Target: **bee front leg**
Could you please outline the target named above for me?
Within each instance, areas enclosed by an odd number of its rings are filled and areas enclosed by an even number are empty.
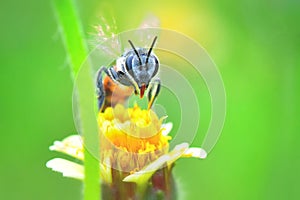
[[[160,89],[161,83],[159,79],[156,79],[150,83],[149,91],[147,97],[148,95],[148,110],[151,109],[152,106],[154,102],[160,91]]]

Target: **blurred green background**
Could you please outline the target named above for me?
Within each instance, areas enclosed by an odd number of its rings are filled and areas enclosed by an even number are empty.
[[[92,26],[97,24],[101,16],[115,16],[119,30],[135,29],[148,12],[157,16],[162,22],[162,27],[176,30],[190,36],[203,45],[216,63],[222,75],[227,95],[227,116],[223,132],[219,141],[206,160],[183,159],[178,162],[175,170],[185,194],[185,199],[191,200],[202,199],[216,200],[221,199],[270,199],[274,200],[299,199],[300,176],[299,133],[299,107],[300,97],[299,93],[300,39],[300,2],[295,0],[285,1],[192,1],[119,1],[115,0],[105,1],[77,1],[83,25],[87,35],[93,30]],[[6,199],[51,200],[56,199],[73,200],[80,199],[82,191],[81,182],[63,177],[59,174],[53,172],[45,167],[45,162],[59,154],[48,151],[48,147],[55,140],[76,132],[72,116],[72,81],[65,51],[60,37],[51,2],[42,1],[1,2],[0,10],[1,32],[0,54],[1,58],[0,76],[1,98],[0,108],[1,112],[0,128],[1,132],[0,199]]]

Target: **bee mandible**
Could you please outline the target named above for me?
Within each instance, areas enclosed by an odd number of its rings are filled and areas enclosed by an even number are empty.
[[[106,99],[106,104],[110,104],[111,107],[117,103],[115,102],[107,102],[106,95],[110,95],[110,98],[113,92],[108,87],[115,84],[117,85],[114,88],[119,85],[133,88],[135,95],[139,95],[142,99],[145,92],[149,88],[147,96],[148,100],[148,109],[152,109],[151,108],[154,102],[159,93],[161,84],[159,79],[151,80],[158,72],[160,63],[156,55],[152,51],[154,46],[157,39],[157,35],[153,41],[149,49],[145,48],[135,48],[131,40],[128,40],[129,44],[133,48],[121,55],[116,61],[116,65],[108,68],[103,66],[98,70],[96,80],[98,107],[99,110],[102,110],[104,106],[110,106],[108,105],[103,105]],[[126,99],[131,95],[126,91],[118,90],[123,94],[116,95]],[[104,72],[107,76],[103,83],[102,75]],[[124,99],[120,99],[120,101],[124,101]]]

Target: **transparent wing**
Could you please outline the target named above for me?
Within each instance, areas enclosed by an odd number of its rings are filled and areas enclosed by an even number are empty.
[[[156,16],[152,15],[145,16],[145,18],[137,29],[129,31],[122,32],[122,34],[117,34],[117,28],[115,20],[113,19],[108,22],[103,16],[100,21],[99,25],[95,26],[96,32],[92,45],[92,47],[94,50],[92,62],[97,61],[98,65],[95,69],[99,68],[100,63],[108,63],[105,61],[109,60],[111,61],[115,60],[128,50],[132,48],[131,47],[128,42],[128,39],[132,41],[136,47],[143,48],[149,48],[155,36],[159,36],[159,31],[160,21]]]
[[[159,18],[154,15],[150,14],[146,16],[138,28],[136,32],[136,38],[134,38],[134,39],[138,45],[138,46],[142,47],[149,48],[155,36],[158,36],[159,39],[159,34],[160,22]]]
[[[117,35],[117,29],[116,22],[114,18],[112,18],[112,22],[109,23],[103,16],[100,20],[100,24],[93,27],[96,29],[96,35],[95,35],[93,47],[98,49],[102,51],[109,56],[117,58],[117,57],[121,55],[122,51],[121,43]]]
[[[160,26],[160,20],[154,15],[147,15],[142,22],[139,27],[140,28],[159,28]]]

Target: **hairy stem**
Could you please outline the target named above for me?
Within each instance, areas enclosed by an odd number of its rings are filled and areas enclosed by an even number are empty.
[[[99,146],[94,143],[98,141],[97,132],[97,127],[96,120],[90,119],[94,117],[93,109],[85,109],[91,107],[90,102],[86,97],[91,95],[94,91],[93,83],[91,75],[91,69],[89,68],[80,71],[81,76],[86,80],[81,82],[85,85],[76,85],[79,109],[78,110],[80,114],[81,132],[82,130],[85,146],[86,147],[93,143],[93,155],[85,148],[84,158],[85,157],[84,163],[85,167],[84,194],[84,200],[99,200],[101,196],[101,191],[99,185],[100,181],[99,179],[100,175],[99,164],[97,157],[94,153],[98,151]],[[54,11],[56,15],[59,27],[61,31],[62,37],[70,64],[73,81],[77,77],[81,64],[87,56],[87,47],[83,36],[83,32],[76,8],[74,0],[54,0]]]

